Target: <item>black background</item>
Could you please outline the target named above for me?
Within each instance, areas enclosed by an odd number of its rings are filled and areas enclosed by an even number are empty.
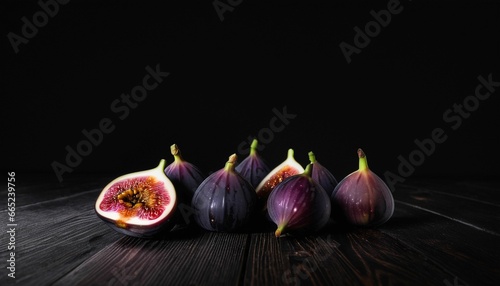
[[[231,153],[244,157],[238,150],[239,145],[269,128],[275,109],[297,115],[281,130],[265,138],[261,154],[272,168],[285,159],[288,147],[295,149],[295,158],[305,167],[309,150],[339,179],[358,168],[357,147],[365,151],[371,168],[382,177],[387,171],[398,175],[399,157],[407,158],[418,148],[413,141],[429,138],[434,128],[442,128],[448,137],[417,165],[410,176],[452,176],[495,177],[500,171],[498,164],[500,87],[454,130],[443,119],[444,112],[474,93],[480,75],[500,82],[500,4],[496,1],[401,1],[402,12],[398,13],[348,64],[339,46],[343,42],[353,45],[354,27],[364,28],[373,18],[369,11],[387,9],[387,1],[284,1],[280,3],[244,0],[231,11],[226,11],[222,22],[211,1],[74,1],[59,6],[59,10],[16,54],[7,36],[11,32],[22,36],[22,17],[32,20],[33,14],[42,9],[36,1],[2,1],[2,86],[2,169],[19,173],[45,172],[49,181],[59,183],[51,165],[55,161],[65,164],[66,146],[75,148],[84,138],[81,131],[95,129],[103,118],[111,119],[115,127],[72,171],[63,175],[63,179],[85,172],[110,172],[116,175],[155,167],[162,157],[172,162],[169,146],[174,143],[179,145],[185,158],[209,173],[222,167]],[[121,121],[110,107],[111,103],[141,83],[148,67],[158,66],[170,75]]]

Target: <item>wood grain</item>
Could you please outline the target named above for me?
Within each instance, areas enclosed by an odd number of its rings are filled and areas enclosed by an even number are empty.
[[[397,212],[393,218],[380,229],[385,233],[399,240],[424,255],[426,259],[435,263],[438,267],[446,270],[451,276],[445,279],[450,281],[457,277],[469,285],[494,285],[499,281],[500,273],[500,264],[499,237],[495,235],[445,217],[406,204],[398,203]]]
[[[236,233],[223,233],[207,232],[194,225],[179,227],[162,237],[154,239],[139,239],[120,234],[110,228],[95,215],[94,204],[98,194],[111,177],[90,175],[74,177],[63,184],[52,184],[40,177],[27,182],[18,189],[19,198],[16,210],[16,261],[17,277],[14,281],[3,274],[0,278],[1,285],[82,285],[368,285],[416,285],[449,286],[496,285],[500,278],[500,264],[498,212],[498,183],[481,181],[417,180],[405,182],[395,191],[396,207],[394,215],[387,223],[377,228],[348,228],[331,223],[323,230],[303,236],[284,235],[278,238],[274,236],[275,225],[261,217],[255,219],[248,228]],[[1,257],[9,257],[5,242],[9,240],[5,231],[0,234],[3,246],[0,250]],[[0,211],[1,217],[7,217],[5,209]],[[0,194],[6,194],[6,188],[1,188]]]
[[[97,190],[70,195],[66,199],[62,198],[16,207],[16,221],[18,225],[16,229],[16,263],[18,271],[16,281],[22,285],[50,285],[60,277],[71,270],[107,244],[118,239],[119,235],[110,231],[109,227],[105,225],[96,218],[93,208]],[[1,247],[1,257],[7,257],[7,247]],[[3,231],[2,236],[2,242],[6,241]],[[5,210],[0,213],[5,217]]]
[[[95,280],[105,285],[236,285],[240,279],[240,275],[245,255],[247,234],[233,234],[203,233],[199,236],[190,236],[176,235],[169,239],[157,240],[148,240],[125,237],[109,245],[94,255],[71,272],[59,280],[53,285],[91,285]]]

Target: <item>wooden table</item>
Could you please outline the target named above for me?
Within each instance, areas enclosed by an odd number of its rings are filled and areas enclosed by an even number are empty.
[[[252,227],[251,231],[238,233],[214,233],[203,231],[197,227],[179,228],[166,237],[159,239],[142,239],[125,236],[114,231],[97,218],[94,212],[94,203],[103,186],[114,177],[97,174],[70,175],[62,184],[54,182],[53,174],[42,175],[16,173],[15,232],[7,226],[9,216],[6,208],[7,188],[2,186],[1,193],[5,201],[0,212],[4,227],[1,237],[1,285],[147,285],[420,285],[454,286],[463,285],[500,285],[500,181],[461,179],[457,180],[412,178],[398,185],[394,195],[396,202],[395,214],[387,223],[375,229],[343,228],[331,224],[321,232],[302,237],[284,236],[276,239],[273,224],[263,222]],[[15,235],[15,279],[8,277],[10,270],[6,268],[10,253],[8,246],[13,231]]]

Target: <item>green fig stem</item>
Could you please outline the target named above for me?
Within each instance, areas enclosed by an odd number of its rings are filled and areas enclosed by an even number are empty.
[[[283,224],[279,226],[278,227],[275,232],[275,237],[280,237],[283,232],[285,228],[285,225]]]
[[[257,153],[258,141],[257,139],[253,139],[253,140],[250,147],[250,155],[255,155]]]
[[[227,171],[234,170],[235,166],[236,163],[238,158],[236,154],[231,154],[233,155],[230,155],[228,160],[225,165],[225,170]]]
[[[313,163],[308,163],[310,164],[307,164],[305,169],[303,173],[305,175],[310,177],[312,173]]]
[[[357,152],[359,159],[359,170],[362,171],[366,170],[368,169],[368,165],[366,156],[362,149],[360,147],[357,151]]]
[[[294,151],[291,147],[289,150],[288,148],[287,158],[294,158]]]
[[[174,157],[174,161],[177,162],[181,162],[183,160],[180,149],[179,148],[177,144],[172,144],[170,148],[171,152],[171,153]]]
[[[157,169],[159,169],[163,171],[165,169],[166,165],[166,161],[165,159],[161,159],[157,167]]]
[[[317,162],[316,161],[316,158],[314,153],[313,153],[311,150],[308,154],[310,162],[313,163]]]

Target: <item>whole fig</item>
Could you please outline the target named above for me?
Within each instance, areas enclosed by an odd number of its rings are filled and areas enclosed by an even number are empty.
[[[390,189],[387,185],[379,176],[369,169],[366,156],[360,147],[357,151],[359,162],[359,168],[342,179],[337,185],[331,195],[332,209],[332,220],[341,224],[348,224],[358,226],[377,226],[382,224],[389,220],[392,216],[394,211],[394,201],[392,193]]]
[[[317,161],[315,154],[312,151],[308,153],[310,162],[315,167],[312,169],[312,173],[311,177],[315,180],[324,188],[328,195],[330,197],[338,182],[333,174],[327,168]]]
[[[329,222],[331,213],[331,205],[329,197],[321,185],[316,181],[312,179],[311,174],[314,165],[311,163],[306,166],[305,172],[299,174],[290,176],[277,185],[270,194],[267,201],[267,208],[270,219],[277,225],[275,236],[278,237],[285,232],[306,233],[320,230]]]
[[[242,175],[235,171],[235,164],[237,160],[237,154],[232,154],[223,168],[211,174],[202,182],[194,193],[191,205],[193,210],[196,223],[205,230],[219,232],[231,232],[239,230],[246,226],[250,221],[255,211],[257,199],[254,187]]]
[[[270,171],[270,169],[265,160],[259,154],[257,149],[258,145],[258,140],[254,138],[250,147],[250,154],[234,168],[238,172],[252,184],[255,188]]]
[[[165,167],[164,171],[166,175],[172,182],[177,190],[177,194],[179,198],[179,202],[184,203],[190,204],[195,191],[201,183],[206,177],[205,175],[197,166],[190,162],[185,160],[177,144],[171,144],[170,149],[171,153],[174,158],[174,161]]]

